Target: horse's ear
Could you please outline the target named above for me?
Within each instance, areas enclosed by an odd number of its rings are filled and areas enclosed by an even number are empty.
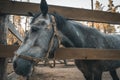
[[[42,13],[44,17],[47,15],[48,11],[48,6],[46,0],[41,0],[40,7]]]

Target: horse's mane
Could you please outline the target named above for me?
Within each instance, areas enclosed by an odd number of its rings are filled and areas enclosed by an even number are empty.
[[[71,22],[69,23],[73,25],[77,28],[75,29],[79,29],[82,33],[83,31],[83,33],[87,31],[88,32],[93,33],[97,33],[97,35],[103,35],[103,33],[102,33],[96,29],[94,28],[92,28],[82,24],[82,23],[77,22],[73,20],[68,19],[62,16],[57,13],[53,13],[52,15],[54,15],[56,19],[57,26],[59,30],[63,29],[67,23],[67,22]]]
[[[57,26],[57,27],[60,31],[63,27],[63,26],[67,25],[66,24],[67,19],[66,18],[62,16],[57,13],[52,13],[52,14],[55,18]]]
[[[68,20],[68,19],[63,17],[63,16],[60,15],[55,13],[56,14],[51,14],[55,16],[57,25],[57,28],[63,32],[63,34],[65,34],[76,46],[77,47],[84,47],[89,48],[87,47],[96,48],[101,48],[99,47],[103,48],[107,48],[112,46],[113,45],[115,47],[113,44],[114,44],[114,42],[119,40],[120,38],[117,37],[119,36],[115,36],[114,34],[114,36],[106,34],[105,34],[94,28],[89,27],[78,22],[72,20]],[[79,35],[76,34],[79,33]],[[112,43],[109,43],[110,42]]]
[[[31,16],[33,17],[31,22],[32,24],[35,20],[41,13],[37,13],[37,14]]]

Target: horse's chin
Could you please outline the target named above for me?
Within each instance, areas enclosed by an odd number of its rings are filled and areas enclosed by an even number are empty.
[[[26,77],[31,76],[33,69],[33,63],[30,61],[18,58],[19,59],[14,60],[13,64],[13,68],[16,74],[20,75],[21,76]]]

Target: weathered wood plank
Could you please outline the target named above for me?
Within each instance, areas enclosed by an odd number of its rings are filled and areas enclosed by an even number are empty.
[[[92,59],[102,60],[100,59],[105,60],[119,60],[120,58],[120,50],[105,49],[97,49],[87,48],[89,49],[85,48],[60,48],[56,50],[55,55],[55,59],[87,59],[94,60]],[[13,57],[14,53],[14,50],[15,52],[18,48],[18,46],[8,45],[0,45],[0,50],[1,54],[0,52],[0,57]]]
[[[85,48],[60,48],[59,50],[58,48],[55,54],[55,59],[84,59],[87,60],[85,59],[91,60],[95,60],[93,59],[98,60],[120,60],[120,50],[105,49],[97,49],[87,48],[89,49]]]
[[[118,13],[113,13],[100,11],[96,11],[84,9],[74,8],[68,7],[64,7],[49,5],[49,12],[56,12],[68,18],[77,20],[88,21],[103,22],[115,24],[120,24],[120,14]],[[39,4],[28,3],[22,2],[4,2],[0,1],[0,13],[9,14],[24,15],[28,15],[28,12],[36,13],[40,12],[39,8]],[[74,14],[69,14],[72,13]]]
[[[8,45],[0,45],[0,57],[8,57],[6,58],[11,57],[13,57],[14,53],[18,48],[18,46]]]

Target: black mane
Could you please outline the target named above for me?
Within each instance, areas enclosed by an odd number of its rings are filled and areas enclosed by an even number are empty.
[[[56,21],[57,27],[60,31],[63,27],[64,25],[65,27],[67,19],[64,17],[56,13],[52,13],[54,14],[50,14],[54,16]]]
[[[40,17],[38,16],[42,13],[37,13],[39,14],[35,14],[32,19],[31,23],[33,23],[37,17]]]

